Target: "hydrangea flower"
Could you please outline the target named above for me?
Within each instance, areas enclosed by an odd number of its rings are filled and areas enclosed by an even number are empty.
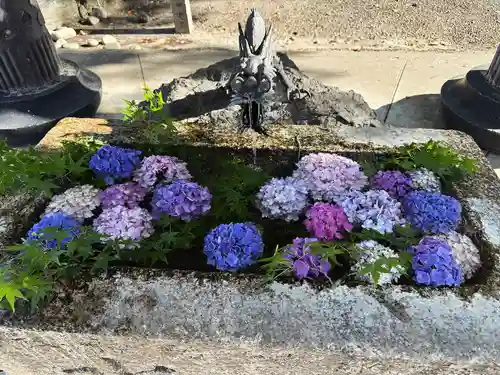
[[[402,218],[401,203],[392,197],[384,190],[369,190],[365,192],[354,191],[345,199],[340,203],[351,223],[360,225],[362,228],[374,230],[382,234],[388,233],[392,233],[393,229],[395,225],[401,225],[405,223],[404,219]]]
[[[462,271],[454,259],[450,245],[445,241],[431,237],[424,237],[416,246],[412,246],[408,250],[412,255],[412,267],[414,274],[414,279],[418,284],[437,287],[440,286],[458,286],[463,282]]]
[[[140,207],[130,208],[122,206],[115,206],[110,208],[104,209],[102,213],[94,220],[93,227],[95,231],[106,236],[112,240],[127,240],[136,242],[149,237],[154,233],[154,228],[152,222],[152,218],[148,211]]]
[[[187,168],[187,163],[180,161],[178,158],[170,156],[150,156],[143,159],[139,168],[134,172],[134,180],[141,186],[148,189],[153,187],[157,182],[168,183],[174,182],[176,180],[190,180],[192,177]]]
[[[426,233],[433,234],[440,234],[449,232],[455,230],[459,224],[461,219],[461,205],[459,201],[453,197],[438,193],[431,193],[426,191],[418,190],[410,193],[403,199],[403,209],[406,219],[410,224]]]
[[[319,255],[311,254],[311,249],[309,245],[310,243],[318,241],[316,238],[295,238],[292,244],[286,247],[284,251],[284,258],[290,261],[292,265],[295,277],[299,279],[310,278],[327,277],[331,267],[330,263]]]
[[[138,150],[123,148],[109,145],[105,145],[97,150],[97,151],[91,158],[89,164],[89,168],[92,169],[97,176],[103,178],[107,185],[111,185],[117,180],[127,179],[131,177],[135,168],[139,164],[142,151]]]
[[[262,217],[266,218],[283,219],[288,222],[298,220],[308,204],[308,188],[304,181],[291,177],[285,178],[273,178],[264,185],[261,188],[257,195],[257,205],[262,213]]]
[[[340,239],[344,238],[344,233],[352,230],[353,226],[349,221],[342,207],[327,203],[315,203],[306,213],[307,219],[303,222],[309,232],[315,237],[322,241]]]
[[[190,182],[182,180],[178,180],[168,185],[160,185],[155,190],[152,202],[152,213],[154,218],[158,218],[163,214],[182,219],[180,220],[188,221],[201,216],[209,211],[211,207],[211,200],[212,196],[207,188],[201,186],[194,182]]]
[[[408,175],[400,171],[396,170],[389,170],[385,171],[380,171],[375,174],[371,179],[371,185],[373,189],[379,189],[387,191],[391,196],[396,199],[400,199],[413,190],[412,180]]]
[[[79,221],[72,217],[61,213],[54,213],[45,216],[37,223],[33,225],[27,234],[27,241],[39,241],[44,248],[49,249],[53,249],[59,247],[60,249],[64,249],[70,241],[79,236],[81,232],[81,227]],[[58,230],[66,232],[68,234],[62,239],[54,238],[53,230]],[[47,228],[50,228],[48,232]]]
[[[99,194],[103,209],[119,206],[124,206],[130,208],[134,208],[139,206],[139,203],[143,201],[147,193],[146,189],[134,182],[128,182],[121,184],[113,185],[107,188]]]
[[[204,253],[207,257],[207,263],[222,271],[228,271],[233,272],[247,267],[253,264],[262,256],[264,248],[262,237],[256,226],[251,223],[231,223],[229,224],[221,224],[211,231],[204,239]]]
[[[61,194],[53,196],[45,210],[43,216],[49,215],[55,213],[61,213],[74,218],[81,222],[82,222],[86,219],[91,218],[94,214],[93,212],[100,204],[99,194],[100,190],[90,185],[81,185],[68,189]]]
[[[304,180],[307,184],[312,197],[315,200],[333,201],[338,203],[351,191],[361,190],[367,183],[367,178],[362,170],[360,165],[351,159],[332,153],[314,153],[305,156],[297,163],[297,167],[292,176]]]
[[[397,257],[397,255],[391,248],[384,246],[373,240],[361,241],[356,245],[361,251],[357,260],[353,267],[356,272],[356,278],[363,281],[373,284],[375,284],[372,274],[361,274],[360,271],[366,266],[374,263],[382,257],[389,258]],[[383,285],[390,284],[397,281],[405,271],[403,266],[398,266],[391,268],[390,272],[380,273],[378,281],[376,285]]]
[[[471,279],[481,266],[482,265],[479,250],[472,240],[467,236],[454,231],[448,233],[435,236],[437,238],[446,242],[451,247],[452,253],[459,267],[461,268],[464,279]]]
[[[441,182],[439,178],[436,174],[429,170],[425,168],[420,168],[415,170],[408,172],[408,174],[412,181],[412,184],[415,190],[424,190],[430,192],[437,193],[441,193],[442,185],[441,187]]]

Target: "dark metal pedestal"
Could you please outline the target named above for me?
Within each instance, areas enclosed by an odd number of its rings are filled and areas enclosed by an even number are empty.
[[[37,143],[53,125],[63,118],[68,116],[85,117],[94,116],[101,101],[101,79],[90,71],[81,68],[72,62],[61,60],[58,56],[45,24],[44,19],[36,0],[9,0],[0,2],[0,139],[6,139],[11,146],[23,146]]]
[[[61,81],[57,84],[40,92],[19,98],[15,102],[0,98],[0,139],[7,139],[8,144],[14,147],[19,146],[33,145],[39,142],[43,137],[57,122],[66,117],[93,117],[96,113],[101,101],[101,79],[93,72],[79,67],[73,62],[62,60]]]
[[[488,70],[474,69],[468,72],[464,78],[460,79],[449,80],[442,86],[441,93],[442,106],[445,122],[448,128],[462,131],[472,136],[482,149],[500,153],[500,48],[496,54]]]

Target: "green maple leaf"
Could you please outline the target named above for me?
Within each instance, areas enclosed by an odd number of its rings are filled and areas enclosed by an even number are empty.
[[[6,299],[8,303],[13,312],[15,311],[15,305],[16,299],[21,299],[26,300],[25,296],[24,296],[19,287],[19,286],[8,283],[4,281],[0,281],[0,300]]]

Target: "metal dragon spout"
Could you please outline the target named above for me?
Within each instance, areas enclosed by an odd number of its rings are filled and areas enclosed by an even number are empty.
[[[286,89],[287,100],[292,100],[304,92],[295,89],[291,81],[287,76],[282,63],[274,48],[272,37],[272,25],[266,28],[266,22],[254,7],[250,13],[243,31],[242,25],[238,22],[239,34],[239,42],[240,64],[237,70],[232,75],[228,83],[228,90],[231,95],[230,105],[241,105],[241,130],[252,129],[261,134],[266,134],[263,124],[265,119],[264,106],[264,101],[270,98],[271,94],[275,92],[277,82],[281,83]]]

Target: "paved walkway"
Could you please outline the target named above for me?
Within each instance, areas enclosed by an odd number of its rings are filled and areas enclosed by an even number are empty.
[[[490,63],[495,51],[440,53],[434,52],[380,51],[293,51],[287,51],[291,57],[305,73],[318,79],[327,84],[337,86],[345,90],[353,90],[362,94],[371,107],[375,109],[381,119],[398,126],[440,128],[444,127],[440,117],[439,94],[441,86],[446,80],[464,74],[471,68]],[[154,88],[177,77],[184,76],[219,60],[234,56],[237,52],[226,48],[142,51],[118,50],[94,50],[76,51],[62,50],[60,54],[89,68],[99,74],[103,81],[103,101],[99,111],[102,116],[119,116],[124,106],[123,99],[140,99],[142,83],[146,82],[149,87]],[[490,160],[500,175],[500,156],[491,155]]]

